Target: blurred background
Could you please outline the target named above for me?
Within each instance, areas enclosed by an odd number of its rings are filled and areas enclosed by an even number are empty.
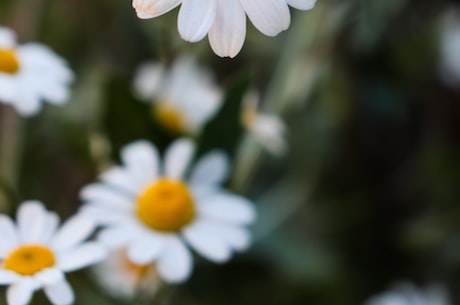
[[[216,82],[224,91],[224,104],[197,139],[201,153],[217,148],[225,150],[235,165],[227,187],[252,199],[258,207],[259,219],[253,228],[254,243],[251,249],[224,265],[217,265],[198,259],[192,278],[184,284],[165,289],[159,299],[144,304],[229,305],[279,304],[340,305],[363,304],[368,298],[387,289],[395,282],[407,280],[422,286],[432,283],[444,284],[455,305],[460,303],[460,81],[460,2],[443,0],[318,0],[317,6],[309,12],[291,10],[293,18],[290,29],[274,38],[264,36],[249,24],[245,47],[235,59],[222,59],[213,54],[206,39],[193,45],[182,41],[177,31],[177,10],[152,20],[138,20],[130,1],[88,0],[1,0],[0,5],[0,24],[15,29],[21,42],[38,41],[46,44],[68,61],[76,75],[71,101],[64,107],[45,106],[41,114],[29,119],[20,119],[11,108],[0,103],[1,210],[13,214],[16,204],[26,199],[40,199],[66,219],[80,207],[78,192],[82,186],[96,180],[99,172],[118,161],[120,147],[139,139],[148,139],[164,149],[177,135],[167,131],[152,118],[150,104],[138,99],[132,89],[135,70],[145,61],[157,61],[168,65],[182,54],[193,54],[201,64],[215,74]],[[260,91],[262,111],[280,116],[287,125],[287,152],[282,156],[272,156],[247,135],[240,121],[240,110],[244,96],[251,88]],[[137,304],[112,297],[99,287],[90,272],[82,271],[68,276],[77,293],[77,304]],[[39,294],[34,302],[46,304],[43,295]]]

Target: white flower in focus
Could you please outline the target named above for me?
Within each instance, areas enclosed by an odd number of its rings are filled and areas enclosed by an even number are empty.
[[[155,262],[157,272],[162,279],[168,282],[183,282],[190,276],[193,264],[189,246],[206,258],[219,264],[230,259],[234,251],[241,251],[249,247],[250,237],[247,226],[255,220],[255,211],[251,203],[247,199],[224,191],[221,187],[229,169],[228,161],[222,153],[212,152],[206,155],[194,166],[188,179],[185,181],[185,173],[194,153],[194,144],[188,140],[182,139],[173,143],[166,151],[163,165],[159,160],[159,154],[154,146],[144,141],[137,142],[124,148],[121,155],[124,167],[115,167],[102,175],[103,182],[87,186],[82,191],[81,196],[87,203],[81,211],[106,227],[97,238],[112,249],[126,248],[128,258],[136,264],[143,265]]]
[[[2,260],[0,271],[0,285],[10,285],[7,290],[7,305],[24,305],[30,302],[33,292],[42,288],[53,305],[65,305],[74,303],[74,294],[71,287],[65,278],[64,273],[77,270],[102,260],[106,254],[104,248],[95,242],[83,242],[92,233],[95,227],[94,222],[87,218],[80,216],[75,216],[69,220],[58,230],[59,220],[57,215],[46,210],[40,202],[34,201],[23,202],[17,213],[17,225],[14,224],[10,218],[4,215],[0,215],[0,256]]]
[[[364,305],[450,305],[451,303],[445,290],[439,286],[431,286],[424,290],[419,289],[412,284],[405,282],[397,285],[392,289],[379,295],[372,297]]]
[[[181,5],[178,18],[178,27],[180,35],[184,40],[192,42],[201,41],[207,34],[212,49],[220,57],[235,57],[240,51],[244,43],[246,32],[246,14],[258,30],[268,36],[275,36],[289,27],[291,20],[289,6],[303,10],[308,10],[314,7],[316,0],[191,0],[133,0],[133,5],[139,18],[145,19],[159,16]]]
[[[286,152],[287,146],[285,137],[286,131],[286,127],[283,121],[278,116],[271,114],[263,114],[258,111],[259,96],[253,92],[248,93],[244,99],[242,107],[241,120],[243,125],[250,135],[267,150],[274,155],[280,156]]]
[[[176,60],[168,71],[162,64],[156,63],[149,63],[142,66],[139,70],[135,79],[134,87],[137,94],[142,98],[153,102],[154,106],[153,110],[154,118],[163,126],[172,132],[179,134],[190,134],[195,135],[199,133],[204,125],[213,117],[220,107],[222,102],[222,92],[214,83],[212,75],[207,71],[199,67],[193,59],[188,57],[183,57]]]
[[[8,28],[0,27],[0,102],[12,105],[20,114],[27,116],[36,114],[40,110],[42,101],[46,101],[55,105],[61,105],[67,101],[69,94],[69,85],[73,78],[73,73],[68,67],[65,61],[44,45],[34,43],[30,43],[22,45],[17,45],[15,34]]]
[[[441,30],[441,63],[441,75],[443,79],[448,85],[455,86],[460,85],[460,10],[457,8],[450,9],[444,18]]]
[[[111,252],[105,260],[93,267],[93,271],[100,283],[109,293],[115,297],[120,297],[128,299],[136,297],[139,293],[145,296],[153,296],[158,290],[160,283],[159,277],[153,264],[143,265],[136,264],[130,261],[127,256],[126,251],[124,249]]]

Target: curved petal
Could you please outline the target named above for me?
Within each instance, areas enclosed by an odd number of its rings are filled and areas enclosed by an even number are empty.
[[[288,4],[293,7],[300,10],[307,10],[311,9],[315,6],[316,2],[316,0],[287,0]]]
[[[159,235],[153,233],[148,235],[144,234],[139,238],[129,245],[127,249],[127,255],[131,261],[137,264],[142,265],[148,264],[153,262],[160,254],[164,250],[165,246],[166,239]]]
[[[208,37],[211,47],[216,54],[221,57],[235,57],[241,50],[245,40],[246,34],[246,15],[239,1],[233,0],[218,0],[216,17],[214,22],[210,29]]]
[[[129,211],[133,208],[133,203],[127,196],[116,191],[103,184],[100,183],[96,184],[92,184],[85,187],[81,190],[80,195],[83,200],[103,206],[120,211]]]
[[[59,221],[60,221],[59,217],[56,213],[52,212],[48,212],[47,215],[46,219],[46,223],[42,237],[43,244],[44,243],[48,243],[49,239],[55,234],[56,230],[59,225]]]
[[[223,183],[226,178],[228,174],[230,165],[228,160],[226,156],[221,152],[216,151],[207,154],[199,160],[193,169],[189,180],[191,184],[196,185],[219,185]]]
[[[130,240],[134,239],[136,232],[129,226],[122,226],[118,227],[113,227],[102,230],[99,234],[97,239],[105,246],[110,249],[117,249],[122,247],[128,244]]]
[[[214,225],[214,231],[231,246],[234,250],[239,251],[243,251],[247,249],[251,243],[251,239],[249,231],[245,228],[237,226],[221,225]]]
[[[240,0],[245,11],[254,26],[264,34],[268,36],[275,36],[289,27],[290,23],[290,12],[286,0]]]
[[[60,269],[54,268],[50,268],[42,271],[35,275],[34,278],[40,283],[45,286],[46,285],[52,285],[64,279],[64,275],[62,271]]]
[[[4,215],[0,215],[0,256],[3,256],[18,244],[18,233],[16,228],[13,222],[8,216]]]
[[[122,149],[121,156],[123,161],[126,166],[129,167],[130,171],[138,177],[140,183],[147,184],[151,182],[158,177],[159,171],[159,155],[157,149],[153,145],[146,141],[138,141],[127,146]]]
[[[195,145],[191,140],[185,139],[181,139],[172,143],[167,150],[165,154],[165,159],[164,163],[165,169],[165,175],[169,178],[177,180],[181,180],[184,175],[187,168],[193,156],[195,149]]]
[[[78,215],[69,219],[60,229],[54,237],[50,240],[50,246],[57,252],[68,250],[84,240],[94,231],[95,227],[95,223],[89,218],[82,215]]]
[[[23,278],[18,282],[10,286],[7,290],[7,300],[8,304],[13,305],[25,305],[29,303],[35,290],[36,290],[37,286],[34,280],[30,278]]]
[[[17,222],[19,234],[22,241],[26,243],[37,242],[42,242],[42,238],[45,232],[46,228],[46,223],[48,219],[48,213],[41,202],[37,201],[27,201],[22,203],[18,209],[16,219],[17,217]]]
[[[65,272],[68,272],[80,269],[87,266],[97,263],[103,260],[107,255],[106,249],[102,247],[99,243],[95,242],[88,242],[84,244],[73,249],[68,253],[64,254],[59,257],[58,264],[59,268]]]
[[[188,243],[200,254],[206,258],[212,261],[217,263],[221,263],[226,261],[230,259],[231,255],[231,249],[227,242],[223,238],[217,234],[215,230],[215,226],[210,225],[202,221],[197,221],[183,230],[183,234]]]
[[[183,282],[188,279],[191,274],[193,264],[191,255],[189,251],[182,242],[177,237],[173,237],[167,241],[167,244],[165,249],[159,258],[157,265],[157,269],[159,274],[164,281],[171,283],[178,283]]]
[[[237,224],[244,225],[251,224],[256,219],[256,210],[250,201],[242,197],[221,192],[217,194],[207,196],[206,198],[199,202],[198,208],[200,212],[200,215],[207,219],[211,219],[217,222],[222,222],[232,224]]]
[[[139,18],[144,19],[153,18],[161,15],[166,13],[174,8],[180,4],[183,0],[133,0],[132,4]]]
[[[179,12],[178,21],[178,27],[180,35],[185,41],[196,42],[204,38],[208,32],[215,19],[217,7],[217,0],[184,0]]]
[[[44,287],[44,291],[47,297],[48,297],[52,304],[57,305],[69,305],[74,303],[75,297],[72,288],[65,279],[52,285],[48,285]]]
[[[139,185],[138,181],[136,181],[130,171],[121,167],[114,167],[104,172],[101,176],[101,180],[108,184],[117,188],[133,196],[136,195],[143,186],[144,185]]]
[[[0,269],[0,285],[5,285],[14,283],[21,279],[21,276],[14,272],[6,270]]]

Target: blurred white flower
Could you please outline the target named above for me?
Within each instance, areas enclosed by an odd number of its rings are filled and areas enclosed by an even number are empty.
[[[73,73],[68,67],[65,61],[47,47],[43,45],[35,43],[30,43],[22,45],[17,45],[15,34],[9,29],[4,27],[0,27],[0,102],[12,105],[21,114],[27,116],[36,114],[40,110],[42,101],[46,101],[55,105],[61,105],[66,102],[69,96],[69,85],[73,79]]]
[[[448,10],[442,22],[441,33],[441,58],[440,56],[441,64],[441,75],[444,81],[449,85],[455,86],[460,84],[460,13],[460,9],[455,7]]]
[[[136,93],[142,98],[153,102],[154,106],[153,111],[155,119],[163,126],[172,132],[179,134],[186,134],[197,135],[205,124],[213,117],[220,107],[222,103],[222,91],[214,83],[212,75],[206,70],[198,66],[196,62],[190,57],[182,57],[177,59],[168,71],[162,64],[156,63],[147,63],[140,67],[136,75],[134,86]]]
[[[450,305],[451,303],[446,292],[442,286],[431,286],[424,290],[419,289],[412,284],[407,282],[403,282],[395,286],[390,290],[369,299],[364,305]]]
[[[208,34],[210,44],[214,52],[220,57],[235,57],[240,51],[244,43],[246,32],[246,14],[258,30],[268,36],[275,36],[289,27],[291,19],[289,5],[297,9],[306,10],[314,8],[316,0],[206,0],[202,1],[192,0],[133,0],[133,5],[139,18],[145,19],[159,16],[181,5],[178,18],[178,30],[184,40],[192,42],[200,41]]]
[[[242,107],[241,122],[251,136],[261,145],[271,153],[278,156],[282,155],[286,152],[287,146],[285,137],[286,131],[286,127],[283,121],[278,116],[271,114],[263,114],[258,111],[259,96],[254,92],[250,92],[245,96]]]
[[[125,249],[110,252],[107,259],[92,268],[99,282],[109,293],[115,297],[120,297],[128,299],[140,295],[152,297],[157,291],[159,287],[160,281],[154,264],[140,265],[133,263],[128,258]]]
[[[102,175],[103,183],[92,184],[84,188],[80,194],[87,203],[81,211],[105,226],[97,238],[112,249],[127,248],[127,257],[136,264],[143,265],[155,262],[157,271],[160,277],[167,282],[182,282],[190,276],[193,264],[191,254],[187,247],[189,245],[205,258],[220,264],[230,259],[232,252],[246,249],[251,241],[247,226],[254,221],[256,214],[251,202],[244,198],[224,191],[220,186],[226,177],[229,169],[229,164],[225,156],[219,152],[211,152],[198,161],[187,180],[183,180],[195,149],[194,144],[188,140],[182,139],[173,143],[166,151],[163,164],[160,163],[157,149],[149,143],[144,141],[137,142],[124,148],[121,155],[124,166],[111,169]]]
[[[65,278],[64,273],[76,270],[98,262],[105,258],[106,252],[98,242],[83,242],[92,233],[95,227],[94,222],[82,216],[75,216],[66,222],[62,227],[58,230],[59,219],[57,215],[46,210],[40,202],[34,201],[27,201],[20,206],[17,213],[17,226],[6,215],[0,215],[0,255],[2,262],[0,269],[0,285],[10,285],[7,291],[7,305],[24,305],[30,302],[34,291],[42,288],[52,304],[59,305],[73,304],[74,300],[74,294],[71,287]]]

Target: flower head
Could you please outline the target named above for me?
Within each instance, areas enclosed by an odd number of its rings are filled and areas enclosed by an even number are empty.
[[[425,290],[419,289],[412,284],[407,282],[404,282],[397,285],[391,290],[370,298],[364,305],[449,305],[451,304],[445,290],[439,286],[431,286]]]
[[[141,98],[153,101],[154,105],[153,111],[154,117],[160,124],[172,132],[179,134],[190,134],[195,135],[199,133],[202,128],[213,116],[217,112],[221,105],[222,99],[222,92],[214,83],[211,74],[203,68],[199,67],[195,61],[189,57],[182,57],[177,59],[168,71],[162,64],[154,63],[149,63],[142,65],[137,74],[134,85],[136,92]]]
[[[16,226],[10,218],[4,215],[0,215],[0,256],[2,260],[0,268],[0,285],[10,285],[7,291],[7,299],[8,305],[24,305],[30,302],[34,291],[43,288],[51,303],[58,305],[73,304],[74,296],[72,289],[65,278],[64,273],[82,268],[102,260],[105,256],[105,249],[96,242],[83,242],[93,231],[96,225],[90,219],[82,216],[75,216],[66,222],[62,227],[58,230],[59,218],[55,213],[47,211],[41,203],[36,201],[29,201],[24,203],[18,208]]]
[[[31,115],[35,114],[40,110],[42,101],[46,101],[52,104],[60,105],[67,101],[69,94],[69,84],[73,78],[73,73],[67,66],[66,62],[44,45],[33,43],[21,45],[17,45],[15,34],[8,28],[0,27],[0,102],[12,105],[21,115]]]
[[[153,18],[164,14],[177,6],[181,5],[178,18],[178,26],[180,35],[187,41],[196,42],[202,39],[207,35],[212,48],[217,55],[223,57],[235,57],[243,46],[246,34],[246,14],[256,28],[267,36],[275,36],[289,27],[291,21],[289,6],[306,11],[314,7],[316,0],[206,0],[202,1],[192,0],[133,0],[133,5],[140,19]]]
[[[115,167],[102,175],[103,182],[87,186],[82,190],[82,197],[87,203],[82,212],[92,217],[106,227],[99,236],[100,240],[111,248],[127,248],[127,257],[136,264],[143,265],[155,262],[157,271],[160,277],[169,282],[181,282],[187,279],[191,273],[192,259],[188,245],[206,258],[217,263],[227,261],[234,251],[240,251],[248,247],[250,239],[246,226],[254,222],[255,212],[251,203],[244,198],[229,193],[221,189],[220,185],[226,177],[229,165],[224,155],[218,152],[212,152],[202,158],[192,170],[189,178],[185,180],[185,173],[194,151],[194,144],[188,140],[182,139],[173,143],[166,152],[163,166],[161,166],[156,148],[147,142],[137,142],[126,147],[122,152],[123,167]]]
[[[261,145],[271,153],[278,156],[283,154],[286,152],[287,146],[285,138],[286,131],[286,127],[283,121],[278,116],[271,114],[266,114],[260,113],[258,109],[259,97],[255,92],[250,92],[245,96],[243,103],[243,107],[241,115],[241,122],[250,135]]]

